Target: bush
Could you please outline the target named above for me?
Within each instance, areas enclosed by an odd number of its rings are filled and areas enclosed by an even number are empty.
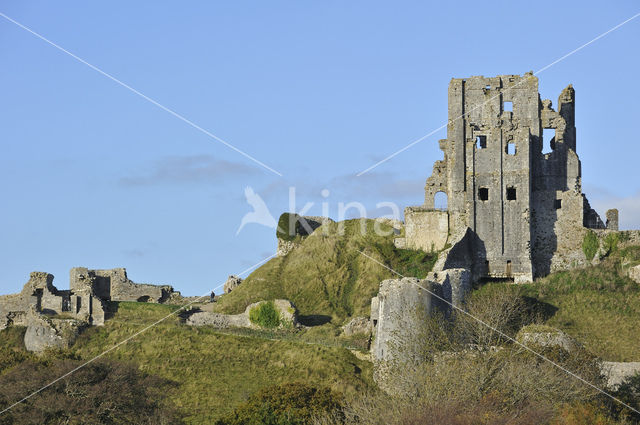
[[[287,241],[291,241],[295,240],[298,234],[300,234],[301,228],[302,227],[299,221],[299,215],[294,213],[283,213],[280,217],[278,221],[278,226],[276,230],[276,234],[277,238]]]
[[[251,322],[265,328],[274,328],[278,327],[281,323],[279,311],[277,310],[273,301],[264,302],[257,306],[252,308],[249,313],[249,318]]]
[[[618,244],[620,238],[618,233],[608,233],[604,239],[604,248],[606,252],[605,256],[607,256],[612,253],[616,251]]]
[[[637,411],[640,411],[640,374],[635,374],[625,379],[620,385],[613,395]],[[636,424],[640,423],[640,414],[637,413],[615,401],[606,399],[610,406],[610,410],[613,415],[620,420],[626,420]]]
[[[149,424],[178,424],[183,423],[174,409],[169,406],[165,399],[172,383],[162,378],[140,373],[135,366],[110,361],[98,360],[79,369],[72,374],[58,381],[0,416],[0,424],[122,424],[126,423]],[[0,376],[0,411],[19,400],[81,365],[80,361],[49,359],[38,361],[28,360],[14,367]]]
[[[584,253],[587,260],[591,261],[595,256],[599,247],[599,242],[597,236],[593,231],[589,230],[585,235],[583,240],[582,247]]]
[[[330,414],[337,418],[343,417],[341,413],[342,403],[342,395],[324,387],[315,387],[300,383],[289,383],[265,388],[251,396],[247,401],[230,414],[217,421],[215,425],[251,425],[255,424],[274,425],[298,425],[309,424],[315,416]]]

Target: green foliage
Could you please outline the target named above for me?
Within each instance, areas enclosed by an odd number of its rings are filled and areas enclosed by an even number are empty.
[[[276,328],[281,324],[280,315],[273,301],[268,301],[260,304],[252,308],[249,313],[249,317],[251,322],[260,326],[264,328]]]
[[[309,424],[315,416],[325,414],[334,414],[334,417],[341,417],[342,395],[324,387],[317,388],[303,383],[289,383],[266,388],[253,395],[233,412],[216,422],[216,425],[302,425]]]
[[[208,327],[194,327],[183,325],[175,314],[106,355],[111,359],[122,361],[139,361],[141,370],[178,383],[179,391],[171,392],[166,400],[179,407],[184,422],[188,424],[212,423],[235,408],[251,394],[271,385],[303,381],[315,386],[329,386],[349,396],[373,387],[371,364],[358,359],[340,344],[317,344],[318,336],[309,332],[317,332],[319,327],[297,332],[277,329],[248,329],[237,334]],[[106,321],[104,326],[89,328],[81,334],[72,348],[79,357],[85,360],[92,358],[174,311],[177,307],[160,304],[119,302],[114,317]]]
[[[287,241],[291,241],[295,240],[297,235],[299,234],[302,227],[299,221],[299,215],[294,213],[283,213],[279,218],[278,222],[278,226],[276,230],[276,236],[280,239]]]
[[[590,261],[594,258],[597,251],[599,247],[599,243],[597,235],[593,231],[589,230],[585,235],[583,240],[582,247],[583,252],[587,260]]]
[[[560,329],[582,342],[592,352],[608,361],[636,361],[640,356],[640,335],[637,331],[637,323],[640,323],[640,285],[627,277],[623,264],[632,263],[640,258],[640,247],[631,246],[619,249],[595,266],[554,273],[533,283],[521,286],[523,293],[549,309],[553,313],[543,320],[546,324]]]
[[[321,232],[317,231],[301,241],[300,245],[286,256],[275,258],[253,272],[239,287],[216,303],[216,311],[229,314],[241,313],[249,304],[266,299],[287,299],[293,302],[302,316],[322,315],[330,318],[337,324],[353,316],[369,316],[370,299],[377,294],[381,280],[399,277],[388,269],[392,268],[403,275],[423,278],[432,268],[437,255],[414,250],[397,249],[392,240],[397,236],[390,225],[365,219],[356,219],[343,222],[325,224]]]
[[[167,380],[139,372],[136,367],[112,361],[98,360],[78,369],[64,379],[54,383],[28,400],[15,406],[8,412],[0,417],[0,423],[5,424],[117,424],[132,423],[179,424],[183,423],[176,411],[165,400],[168,393],[176,386]],[[47,359],[25,361],[0,376],[0,410],[80,366],[82,362],[68,360]]]
[[[35,356],[26,351],[24,347],[23,340],[26,329],[25,327],[10,326],[0,332],[0,340],[2,343],[0,346],[0,374],[8,370],[12,367],[26,360],[31,359]]]
[[[620,237],[619,238],[619,233],[610,233],[605,236],[603,243],[605,251],[606,252],[605,256],[607,256],[611,254],[616,251]]]

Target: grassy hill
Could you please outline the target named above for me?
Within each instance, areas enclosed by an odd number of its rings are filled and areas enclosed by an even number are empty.
[[[424,277],[433,266],[435,255],[394,248],[392,231],[386,237],[375,234],[373,221],[366,220],[366,233],[360,234],[360,221],[345,222],[344,234],[338,232],[338,223],[331,223],[326,235],[321,229],[301,242],[300,246],[286,256],[273,259],[255,271],[233,292],[221,298],[217,311],[232,313],[242,312],[249,303],[265,299],[285,298],[294,302],[305,320],[323,317],[329,322],[299,331],[219,330],[186,326],[174,315],[106,355],[109,359],[134,363],[140,370],[176,382],[176,388],[168,397],[189,424],[210,423],[233,409],[257,391],[270,385],[296,381],[331,387],[349,397],[373,388],[371,364],[358,358],[349,348],[366,346],[366,342],[339,336],[339,326],[352,316],[368,315],[370,298],[376,294],[381,280],[394,277],[390,271],[360,254],[361,251],[405,275]],[[619,361],[640,361],[640,286],[626,277],[624,268],[640,261],[640,247],[629,247],[615,251],[598,265],[578,270],[555,273],[532,284],[506,287],[504,283],[490,283],[476,289],[474,296],[482,296],[496,290],[516,290],[547,305],[554,313],[545,318],[546,324],[562,329],[583,343],[590,351],[606,360]],[[87,329],[68,352],[48,354],[88,360],[176,310],[177,306],[122,302],[113,304],[115,314],[104,326]],[[0,332],[0,376],[13,365],[33,357],[22,348],[22,328],[10,328]]]
[[[360,360],[345,348],[310,343],[291,335],[281,338],[276,335],[255,333],[245,336],[220,332],[210,328],[195,328],[182,324],[175,315],[109,353],[106,357],[126,363],[133,362],[144,372],[166,378],[178,384],[177,389],[170,394],[169,398],[184,416],[185,422],[195,424],[210,423],[231,410],[250,395],[266,386],[288,382],[305,382],[327,386],[346,395],[372,388],[372,373],[370,363]],[[119,302],[114,317],[103,326],[90,328],[81,335],[69,352],[48,354],[53,357],[65,357],[90,359],[172,312],[178,307],[165,305]],[[24,331],[19,328],[11,328],[1,332],[4,358],[10,352],[25,357],[30,357],[23,350],[20,335]],[[15,394],[16,399],[27,394]]]
[[[361,220],[349,220],[343,223],[344,231],[339,230],[340,223],[327,223],[302,241],[300,245],[286,256],[273,259],[255,271],[233,292],[222,297],[216,310],[223,313],[240,313],[248,305],[259,300],[280,298],[289,299],[295,304],[303,316],[322,315],[330,317],[334,323],[340,323],[350,316],[369,316],[371,298],[377,294],[381,280],[398,277],[391,272],[360,253],[360,251],[404,275],[425,277],[435,262],[436,256],[419,251],[398,249],[393,245],[394,234],[391,226],[379,223],[379,227],[387,236],[377,235],[374,220],[364,220],[366,232],[361,232]]]
[[[580,269],[553,273],[531,284],[522,285],[523,294],[546,304],[553,310],[553,314],[544,323],[563,330],[585,345],[593,353],[606,361],[640,361],[640,285],[626,276],[626,268],[640,261],[640,246],[630,246],[615,251],[599,264]],[[479,289],[479,293],[504,289],[505,283],[491,283]]]

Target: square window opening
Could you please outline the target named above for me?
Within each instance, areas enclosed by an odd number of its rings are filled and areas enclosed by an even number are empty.
[[[488,90],[492,89],[491,88],[491,86],[489,85],[485,85],[485,89]]]
[[[516,188],[514,187],[508,187],[506,191],[506,194],[507,200],[516,200]]]
[[[560,199],[556,199],[554,202],[554,207],[557,211],[557,209],[561,209],[562,205],[562,201]]]
[[[508,142],[506,146],[506,154],[511,155],[515,155],[516,153],[516,144],[513,142]]]
[[[503,111],[506,112],[512,112],[513,110],[513,102],[509,101],[505,101],[504,103],[503,101]]]
[[[544,154],[551,153],[555,148],[555,129],[551,128],[544,128],[542,137],[543,141],[542,153]]]
[[[476,143],[477,149],[483,149],[487,148],[487,136],[485,135],[478,135],[476,138]]]
[[[481,187],[478,191],[478,198],[483,201],[487,201],[489,198],[489,192],[488,188],[486,188]]]

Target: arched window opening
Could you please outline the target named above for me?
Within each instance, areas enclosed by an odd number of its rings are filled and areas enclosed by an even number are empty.
[[[438,210],[446,211],[448,208],[448,197],[446,193],[442,191],[440,191],[435,194],[434,199],[434,208]]]

